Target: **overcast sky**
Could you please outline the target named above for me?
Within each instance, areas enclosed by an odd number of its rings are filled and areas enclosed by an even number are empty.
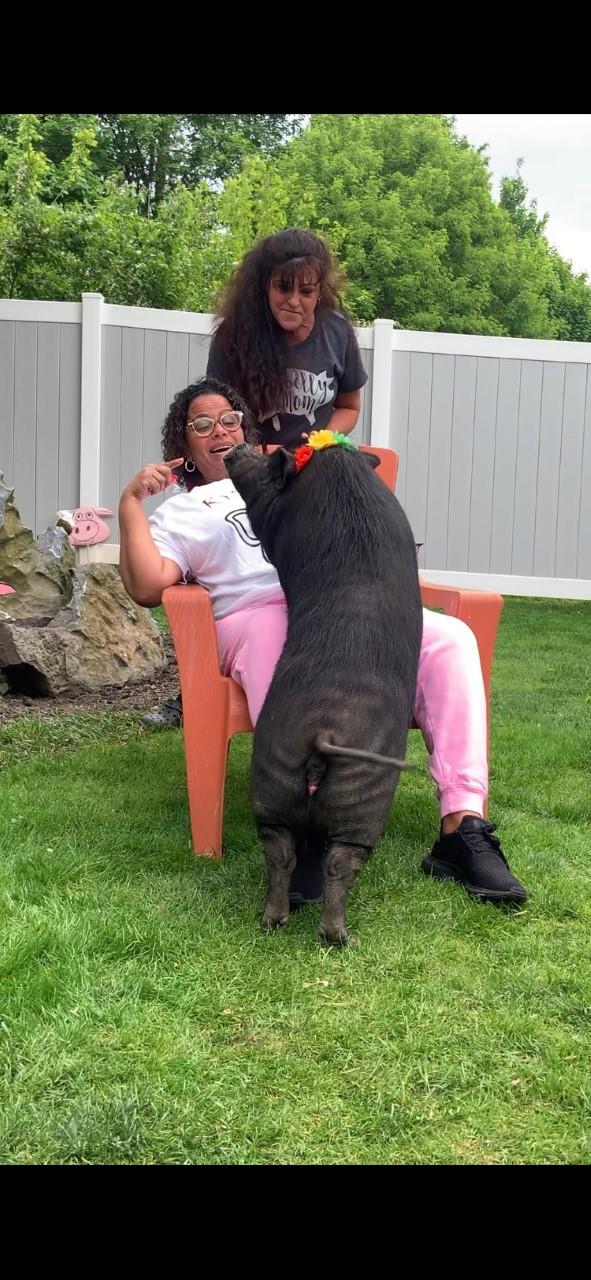
[[[521,156],[524,161],[522,172],[530,197],[537,201],[538,214],[550,214],[545,233],[549,241],[572,266],[576,272],[586,271],[591,283],[591,115],[552,115],[462,114],[450,113],[455,115],[457,133],[465,136],[474,147],[488,142],[487,156],[493,180],[493,196],[498,199],[500,178],[516,173],[516,161]]]

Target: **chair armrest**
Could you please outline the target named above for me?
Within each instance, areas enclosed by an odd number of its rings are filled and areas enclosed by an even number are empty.
[[[424,582],[421,578],[420,582],[422,603],[427,607],[442,608],[445,613],[458,618],[466,623],[472,630],[477,640],[483,677],[488,701],[492,663],[498,626],[504,604],[503,597],[497,593],[474,590],[468,590]]]

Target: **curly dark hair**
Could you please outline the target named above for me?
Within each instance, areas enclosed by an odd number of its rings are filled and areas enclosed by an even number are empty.
[[[271,277],[278,277],[282,288],[292,288],[294,280],[306,281],[312,271],[320,284],[320,296],[317,310],[338,308],[346,317],[339,295],[346,281],[326,242],[311,231],[293,227],[261,239],[243,258],[217,299],[218,326],[215,339],[234,384],[240,389],[253,410],[264,417],[272,413],[287,389],[286,370],[286,346],[283,332],[273,317],[268,303],[267,290]]]
[[[185,434],[189,407],[194,398],[200,395],[213,394],[221,396],[228,400],[232,408],[243,413],[242,427],[245,441],[254,445],[260,442],[260,435],[252,413],[243,399],[233,388],[214,377],[207,375],[177,393],[172,402],[162,428],[162,455],[165,462],[185,454],[186,450]],[[192,473],[185,473],[185,467],[177,473],[179,485],[186,484],[188,475],[193,475],[190,487],[199,482],[200,474],[197,469]]]

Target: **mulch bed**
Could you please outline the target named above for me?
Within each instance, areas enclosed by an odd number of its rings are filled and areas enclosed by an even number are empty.
[[[178,674],[174,649],[170,637],[163,636],[168,664],[156,678],[122,688],[112,686],[106,687],[98,692],[82,693],[78,696],[34,697],[10,692],[0,697],[0,725],[23,715],[33,715],[43,718],[79,711],[90,712],[105,712],[110,711],[129,712],[152,709],[166,698],[175,696],[178,692]]]

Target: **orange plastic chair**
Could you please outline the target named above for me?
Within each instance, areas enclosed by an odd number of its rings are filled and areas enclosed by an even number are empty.
[[[193,848],[197,855],[218,858],[222,857],[224,790],[229,743],[235,733],[253,732],[244,693],[232,679],[220,674],[217,638],[209,594],[200,586],[189,584],[170,587],[164,591],[162,601],[168,620],[177,658],[183,707],[183,726],[187,782]],[[421,581],[422,603],[459,618],[471,628],[477,640],[486,694],[488,725],[490,680],[497,630],[504,602],[499,594],[433,585]],[[400,456],[393,450],[363,446],[364,450],[381,457],[377,472],[393,491],[397,475]]]

